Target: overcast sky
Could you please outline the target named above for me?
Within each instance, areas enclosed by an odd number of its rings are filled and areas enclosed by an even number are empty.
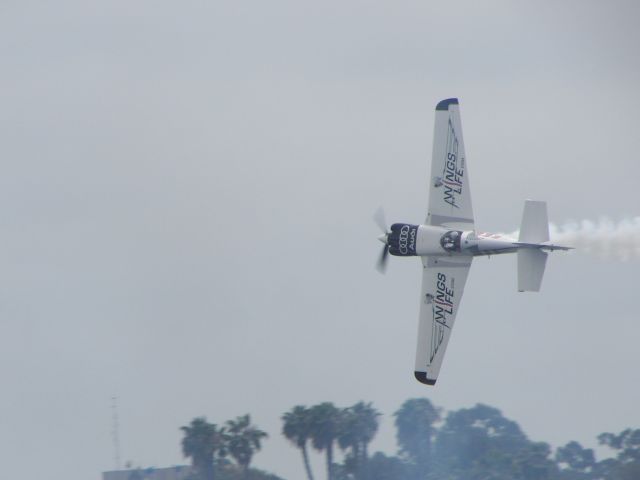
[[[179,427],[201,414],[216,424],[250,411],[256,424],[272,434],[254,464],[292,480],[304,476],[299,453],[280,436],[280,415],[295,405],[332,401],[341,406],[369,400],[385,414],[373,448],[395,453],[391,414],[408,398],[424,396],[449,410],[488,402],[519,423],[531,438],[559,445],[573,439],[594,447],[596,434],[639,426],[637,262],[622,263],[578,253],[551,255],[540,294],[517,294],[514,256],[475,260],[437,387],[425,387],[412,378],[421,268],[417,259],[391,258],[386,277],[373,270],[380,246],[371,214],[382,204],[390,221],[420,222],[425,218],[435,104],[444,97],[459,97],[476,221],[481,230],[512,231],[518,227],[524,198],[547,200],[552,222],[639,215],[640,5],[634,1],[483,2],[251,1],[9,1],[0,4],[0,379],[0,452],[4,478],[96,479],[114,466],[110,398],[119,397],[122,460],[144,467],[182,464]],[[319,456],[313,457],[318,474],[324,474]]]

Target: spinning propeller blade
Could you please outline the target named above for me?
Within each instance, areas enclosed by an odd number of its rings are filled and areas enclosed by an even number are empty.
[[[381,207],[379,207],[374,214],[373,217],[374,222],[375,222],[383,233],[387,234],[388,232],[387,226],[384,209]]]
[[[376,265],[376,269],[381,273],[383,274],[386,272],[387,262],[389,247],[386,243],[383,248],[380,256],[378,260]]]
[[[384,211],[382,207],[379,207],[373,216],[373,219],[383,233],[378,238],[384,245],[381,253],[376,264],[376,269],[381,273],[385,273],[386,269],[387,262],[389,250],[388,240],[388,236],[391,232],[388,230]]]

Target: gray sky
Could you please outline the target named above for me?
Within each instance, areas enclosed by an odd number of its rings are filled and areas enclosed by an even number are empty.
[[[518,227],[524,198],[547,199],[552,222],[638,215],[640,76],[640,6],[634,1],[478,2],[269,2],[66,1],[52,2],[4,2],[0,7],[0,239],[0,374],[2,378],[0,448],[6,478],[95,478],[113,466],[109,398],[119,396],[123,458],[141,466],[182,464],[179,427],[200,414],[217,423],[250,411],[256,423],[272,434],[254,464],[294,480],[304,475],[298,452],[279,436],[281,414],[293,406],[330,400],[341,406],[371,400],[385,415],[373,449],[395,452],[391,414],[408,398],[423,396],[450,410],[485,401],[520,423],[531,438],[559,445],[573,438],[594,447],[596,434],[639,425],[637,263],[612,262],[580,253],[552,255],[540,294],[517,294],[514,257],[475,260],[437,388],[425,388],[413,379],[420,271],[418,260],[392,258],[386,277],[372,268],[380,247],[371,214],[383,204],[390,221],[420,222],[425,217],[434,107],[441,98],[459,96],[477,225],[484,230],[511,231]]]

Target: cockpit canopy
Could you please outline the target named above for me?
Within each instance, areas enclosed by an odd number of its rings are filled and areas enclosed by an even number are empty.
[[[443,249],[448,252],[461,252],[461,243],[462,231],[451,230],[445,233],[440,239],[440,243]]]

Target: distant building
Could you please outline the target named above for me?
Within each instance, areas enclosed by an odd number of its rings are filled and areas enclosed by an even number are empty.
[[[175,467],[159,468],[139,468],[124,470],[111,471],[103,472],[102,476],[102,480],[186,480],[194,472],[190,466],[173,466]]]

